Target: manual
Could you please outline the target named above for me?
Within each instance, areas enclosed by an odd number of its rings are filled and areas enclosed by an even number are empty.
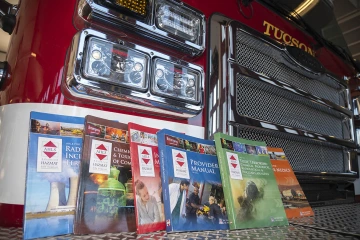
[[[84,128],[84,118],[59,115],[36,112],[30,112],[30,127],[26,176],[24,215],[24,239],[39,238],[60,235],[72,233],[76,201],[79,169],[82,146],[82,140]]]
[[[211,230],[228,229],[228,221],[223,190],[214,142],[212,141],[193,137],[165,129],[157,132],[159,151],[165,216],[166,222],[166,229],[168,232],[177,231],[192,231]]]
[[[108,120],[92,116],[86,116],[85,121],[85,132],[79,185],[77,206],[75,215],[74,234],[104,233],[125,232],[134,232],[136,229],[134,207],[134,197],[132,184],[131,163],[128,136],[128,128],[127,124]]]
[[[309,216],[314,216],[314,212],[313,212],[301,187],[293,171],[291,166],[284,153],[283,149],[280,148],[266,147],[270,157],[272,166],[281,196],[285,211],[288,219]]]
[[[278,188],[266,148],[266,144],[262,142],[251,141],[230,136],[217,132],[214,136],[224,191],[228,213],[230,229],[235,229],[265,227],[287,225],[288,223]]]
[[[165,224],[164,213],[160,173],[160,168],[157,138],[157,129],[144,126],[133,123],[128,123],[130,135],[130,140],[132,172],[133,183],[135,195],[135,207],[137,230],[139,234],[152,232],[161,230],[165,230]]]

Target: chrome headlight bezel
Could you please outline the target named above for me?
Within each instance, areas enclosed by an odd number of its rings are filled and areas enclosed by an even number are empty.
[[[77,34],[74,38],[72,47],[68,57],[67,72],[63,86],[64,94],[68,97],[74,100],[81,101],[112,107],[126,107],[134,110],[138,109],[157,114],[187,118],[193,117],[199,114],[203,108],[203,98],[204,72],[201,67],[169,56],[145,47],[121,40],[113,36],[109,35],[90,29],[86,29]],[[129,50],[141,56],[148,60],[143,69],[145,78],[146,86],[143,88],[138,88],[121,83],[115,83],[106,79],[95,77],[85,71],[87,66],[86,59],[89,55],[89,41],[94,41],[94,39],[99,42],[116,45],[123,50]],[[190,101],[172,96],[158,94],[152,90],[152,78],[154,61],[158,59],[168,62],[175,63],[179,66],[189,69],[197,74],[199,79],[198,84],[198,96],[196,101]],[[99,54],[94,54],[96,59]]]

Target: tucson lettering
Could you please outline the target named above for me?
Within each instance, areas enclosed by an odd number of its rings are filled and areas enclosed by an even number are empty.
[[[315,51],[311,48],[303,43],[302,43],[297,39],[275,26],[266,21],[264,21],[263,24],[266,28],[264,32],[264,34],[275,38],[275,39],[285,43],[286,44],[292,46],[294,46],[303,50],[310,54],[310,55],[315,56]]]

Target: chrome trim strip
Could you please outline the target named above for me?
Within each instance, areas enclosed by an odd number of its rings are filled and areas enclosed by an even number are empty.
[[[67,93],[67,97],[71,98],[75,100],[84,99],[92,101],[96,104],[110,104],[114,107],[124,107],[146,111],[155,114],[164,114],[175,117],[188,118],[198,115],[203,110],[203,99],[204,73],[201,67],[163,54],[141,46],[126,42],[113,36],[109,35],[90,29],[85,29],[75,35],[71,50],[68,57],[66,78],[62,88]],[[200,77],[200,103],[193,104],[175,99],[167,98],[155,95],[151,92],[149,79],[149,84],[145,92],[139,92],[132,89],[104,82],[100,82],[89,79],[85,79],[82,72],[84,51],[86,50],[86,40],[90,37],[97,37],[115,43],[121,43],[124,47],[137,50],[148,55],[151,63],[154,58],[159,58],[174,62],[181,65],[191,68],[198,72]],[[151,71],[148,67],[147,78],[151,78]]]
[[[206,24],[205,15],[201,13],[197,10],[183,3],[184,2],[171,1],[171,3],[183,8],[186,8],[202,20],[199,42],[198,44],[181,38],[160,29],[156,26],[154,18],[155,18],[155,5],[159,2],[165,2],[162,0],[149,0],[148,3],[150,7],[148,16],[144,20],[136,19],[130,16],[121,13],[115,10],[106,7],[98,3],[100,0],[81,0],[84,1],[78,4],[79,8],[78,12],[86,15],[80,16],[88,21],[90,19],[102,22],[106,24],[110,24],[118,29],[125,29],[132,32],[136,29],[136,33],[144,36],[150,39],[155,40],[181,51],[194,56],[202,54],[205,50]],[[82,10],[90,7],[91,11],[84,11]]]
[[[278,124],[275,124],[270,122],[239,115],[235,115],[233,119],[227,122],[228,124],[235,125],[245,125],[258,128],[263,129],[282,132],[282,133],[291,134],[319,141],[333,143],[338,145],[345,146],[351,148],[356,148],[356,143],[353,141],[341,139],[326,135],[310,131],[306,131],[296,128]]]
[[[264,42],[266,44],[278,49],[278,51],[274,51],[273,55],[278,61],[280,63],[284,64],[295,71],[300,73],[308,77],[315,79],[321,79],[327,77],[331,77],[337,82],[341,84],[345,87],[347,87],[347,82],[337,77],[332,73],[327,70],[323,67],[324,71],[320,72],[316,72],[303,65],[291,56],[288,52],[285,44],[278,42],[265,35],[246,26],[237,21],[230,21],[227,25],[229,29],[229,58],[234,60],[236,59],[235,50],[235,46],[236,42],[232,42],[232,41],[236,35],[236,31],[239,29],[245,33],[259,40]],[[299,69],[300,66],[303,69]]]
[[[254,72],[251,70],[241,66],[235,62],[229,59],[230,69],[234,69],[235,72],[248,77],[267,83],[291,92],[298,95],[312,100],[319,104],[323,105],[337,111],[341,112],[346,115],[350,117],[353,117],[353,113],[348,109],[341,106],[335,104],[327,100],[313,95],[307,92],[289,84],[269,77],[259,73]],[[232,80],[231,78],[230,81]]]
[[[294,171],[295,174],[302,175],[315,175],[319,177],[323,177],[338,176],[348,177],[355,178],[357,177],[357,173],[356,172],[342,173],[323,172],[319,173],[310,172],[306,172]]]

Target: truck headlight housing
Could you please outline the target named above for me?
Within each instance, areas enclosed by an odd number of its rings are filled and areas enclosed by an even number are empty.
[[[201,73],[193,69],[161,59],[155,59],[153,72],[154,72],[152,79],[152,90],[154,94],[162,96],[166,96],[177,99],[189,102],[195,103],[199,103],[200,97],[200,93],[199,89],[200,85],[200,79]]]
[[[114,27],[123,31],[129,31],[142,36],[159,42],[173,48],[191,55],[199,55],[205,50],[205,32],[206,26],[204,14],[179,1],[167,0],[80,0],[78,12],[82,15],[81,17],[92,23],[103,22],[101,23],[107,25],[111,24]],[[88,11],[88,5],[91,11]]]
[[[148,48],[118,39],[91,29],[85,29],[74,37],[73,44],[68,59],[67,76],[63,88],[65,95],[75,100],[113,107],[129,108],[133,111],[135,109],[155,113],[187,118],[198,115],[203,108],[203,82],[204,76],[202,67],[169,56]]]
[[[146,74],[149,62],[149,58],[146,54],[130,49],[128,49],[119,44],[115,44],[99,39],[91,37],[88,41],[88,46],[85,58],[84,76],[96,80],[108,82],[115,85],[120,85],[125,87],[137,89],[141,91],[146,90],[147,83],[146,82]]]

